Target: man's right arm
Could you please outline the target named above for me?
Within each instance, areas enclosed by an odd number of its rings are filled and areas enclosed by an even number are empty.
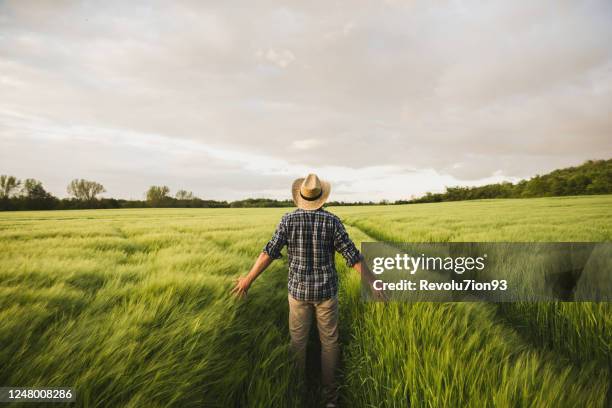
[[[360,274],[362,281],[367,283],[374,297],[380,300],[386,300],[386,297],[384,293],[379,291],[375,291],[373,287],[373,283],[375,280],[375,275],[370,270],[367,265],[363,260],[363,256],[350,238],[344,226],[339,219],[336,229],[334,243],[335,248],[345,259],[348,266],[353,268]]]
[[[375,290],[373,285],[376,278],[363,259],[358,262],[352,267],[361,275],[362,282],[366,282],[373,298],[380,301],[387,301],[388,299],[387,295],[383,291]]]
[[[371,286],[373,283],[375,279],[374,275],[369,269],[363,260],[360,260],[360,261],[353,265],[353,269],[355,269],[366,282]]]
[[[346,231],[345,227],[338,218],[334,234],[334,246],[335,250],[341,254],[346,261],[348,267],[353,267],[357,263],[361,261],[361,254],[359,250],[358,250]]]

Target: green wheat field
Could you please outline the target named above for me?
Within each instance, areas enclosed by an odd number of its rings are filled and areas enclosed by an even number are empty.
[[[0,386],[70,386],[76,390],[78,407],[283,407],[318,406],[316,380],[304,379],[294,370],[288,350],[286,258],[276,261],[253,285],[246,301],[237,300],[228,295],[234,278],[247,272],[287,209],[129,209],[0,213]],[[472,303],[362,303],[358,276],[339,257],[342,363],[340,378],[342,404],[353,407],[603,407],[611,402],[612,308],[609,303],[524,303],[500,304]],[[342,218],[353,241],[443,242],[456,241],[612,241],[612,196],[593,196],[481,201],[394,206],[338,207],[328,209]],[[316,374],[316,342],[308,370]]]

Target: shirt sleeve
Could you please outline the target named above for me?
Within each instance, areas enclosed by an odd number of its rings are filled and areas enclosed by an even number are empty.
[[[263,251],[268,254],[271,258],[276,259],[281,258],[281,251],[283,247],[287,244],[287,233],[284,216],[279,223],[275,232],[270,241],[264,246]]]
[[[351,267],[357,263],[361,260],[361,254],[352,241],[346,231],[344,226],[341,221],[338,220],[334,237],[334,246],[335,250],[341,254],[344,258],[348,266]]]

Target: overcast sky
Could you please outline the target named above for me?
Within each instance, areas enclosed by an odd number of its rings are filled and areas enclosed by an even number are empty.
[[[75,177],[100,181],[108,191],[105,196],[139,198],[150,184],[167,184],[172,190],[187,189],[204,198],[233,199],[252,197],[288,198],[291,180],[312,171],[332,182],[332,200],[398,199],[444,189],[448,185],[472,185],[525,178],[592,158],[612,158],[612,3],[608,1],[354,1],[166,1],[162,2],[110,1],[81,2],[0,0],[0,174],[39,178],[54,195],[66,196],[66,184]]]

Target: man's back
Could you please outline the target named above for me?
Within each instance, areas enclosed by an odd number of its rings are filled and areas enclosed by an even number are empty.
[[[334,255],[335,251],[341,252],[350,267],[360,260],[360,253],[350,239],[340,219],[335,215],[321,208],[313,211],[298,209],[283,216],[274,235],[263,250],[273,258],[281,258],[280,252],[283,246],[287,245],[288,264],[289,268],[288,287],[289,293],[297,300],[317,301],[331,298],[337,294],[338,286],[338,279],[335,267]]]

